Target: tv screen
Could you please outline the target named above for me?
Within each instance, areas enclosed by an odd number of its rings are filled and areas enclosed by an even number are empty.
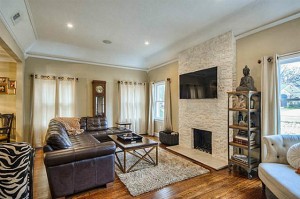
[[[217,67],[213,67],[213,68],[206,69],[180,75],[180,99],[198,99],[213,98],[217,98]]]

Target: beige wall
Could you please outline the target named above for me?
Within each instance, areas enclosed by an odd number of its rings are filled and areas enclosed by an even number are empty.
[[[0,113],[12,113],[16,114],[16,95],[1,94],[0,97],[0,102],[1,100],[0,107]],[[16,80],[16,63],[2,62],[0,62],[0,76],[3,77],[7,77],[11,80]]]
[[[0,19],[0,34],[1,42],[5,42],[5,45],[7,45],[9,49],[13,52],[18,59],[17,67],[16,78],[18,85],[18,87],[15,98],[16,98],[16,133],[17,141],[23,141],[23,137],[24,117],[23,113],[24,109],[23,92],[24,94],[24,84],[22,83],[24,79],[24,74],[23,72],[25,59],[24,61],[24,54],[6,28],[6,27]]]
[[[16,95],[2,94],[0,96],[0,113],[14,113],[16,116]],[[0,76],[3,77],[7,77],[11,80],[16,80],[16,76],[17,64],[15,63],[4,62],[0,62]],[[14,119],[11,137],[13,139],[15,139],[16,135],[16,128],[15,130],[16,125],[16,121]]]
[[[108,67],[95,65],[83,64],[51,60],[35,58],[29,58],[26,60],[25,77],[25,113],[26,131],[28,136],[30,113],[30,74],[36,73],[37,74],[51,75],[66,76],[74,76],[79,78],[77,85],[77,116],[92,116],[92,91],[91,93],[92,85],[92,80],[101,80],[106,81],[107,96],[106,99],[106,109],[108,121],[108,126],[114,126],[118,118],[117,107],[117,81],[120,80],[136,81],[141,82],[147,82],[147,73],[144,71],[125,69]]]
[[[168,78],[171,78],[171,93],[172,113],[172,121],[173,129],[174,131],[178,131],[178,109],[179,91],[178,82],[179,78],[178,73],[178,62],[173,62],[173,63],[165,65],[165,66],[152,70],[148,72],[148,78],[149,82],[156,82],[160,81],[165,80]],[[155,132],[157,132],[161,130],[162,122],[157,121],[159,122],[155,122]]]
[[[300,18],[292,21],[277,26],[237,40],[237,84],[239,84],[241,76],[243,76],[242,71],[243,68],[246,64],[251,69],[250,74],[254,79],[255,85],[259,91],[261,87],[261,76],[260,72],[261,68],[257,62],[261,57],[266,56],[272,56],[275,54],[283,54],[291,52],[300,50]]]

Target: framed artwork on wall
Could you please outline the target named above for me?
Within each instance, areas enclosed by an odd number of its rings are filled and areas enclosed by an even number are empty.
[[[0,84],[7,84],[8,82],[8,78],[6,77],[0,77]]]
[[[0,94],[7,94],[7,83],[0,83]]]
[[[11,89],[16,89],[16,80],[9,80],[8,88]]]

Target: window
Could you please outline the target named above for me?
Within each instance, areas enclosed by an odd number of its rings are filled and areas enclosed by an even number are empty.
[[[154,90],[154,98],[155,112],[155,116],[154,118],[159,120],[163,120],[164,118],[164,100],[165,86],[165,82],[157,82],[159,83],[155,83]]]
[[[287,57],[280,58],[279,63],[279,69],[280,73],[279,80],[280,104],[280,130],[281,134],[300,134],[300,55],[298,54],[297,56]]]

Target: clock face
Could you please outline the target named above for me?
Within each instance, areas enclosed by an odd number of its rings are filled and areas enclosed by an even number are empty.
[[[103,93],[104,90],[102,86],[96,86],[96,88],[95,89],[97,93]]]

